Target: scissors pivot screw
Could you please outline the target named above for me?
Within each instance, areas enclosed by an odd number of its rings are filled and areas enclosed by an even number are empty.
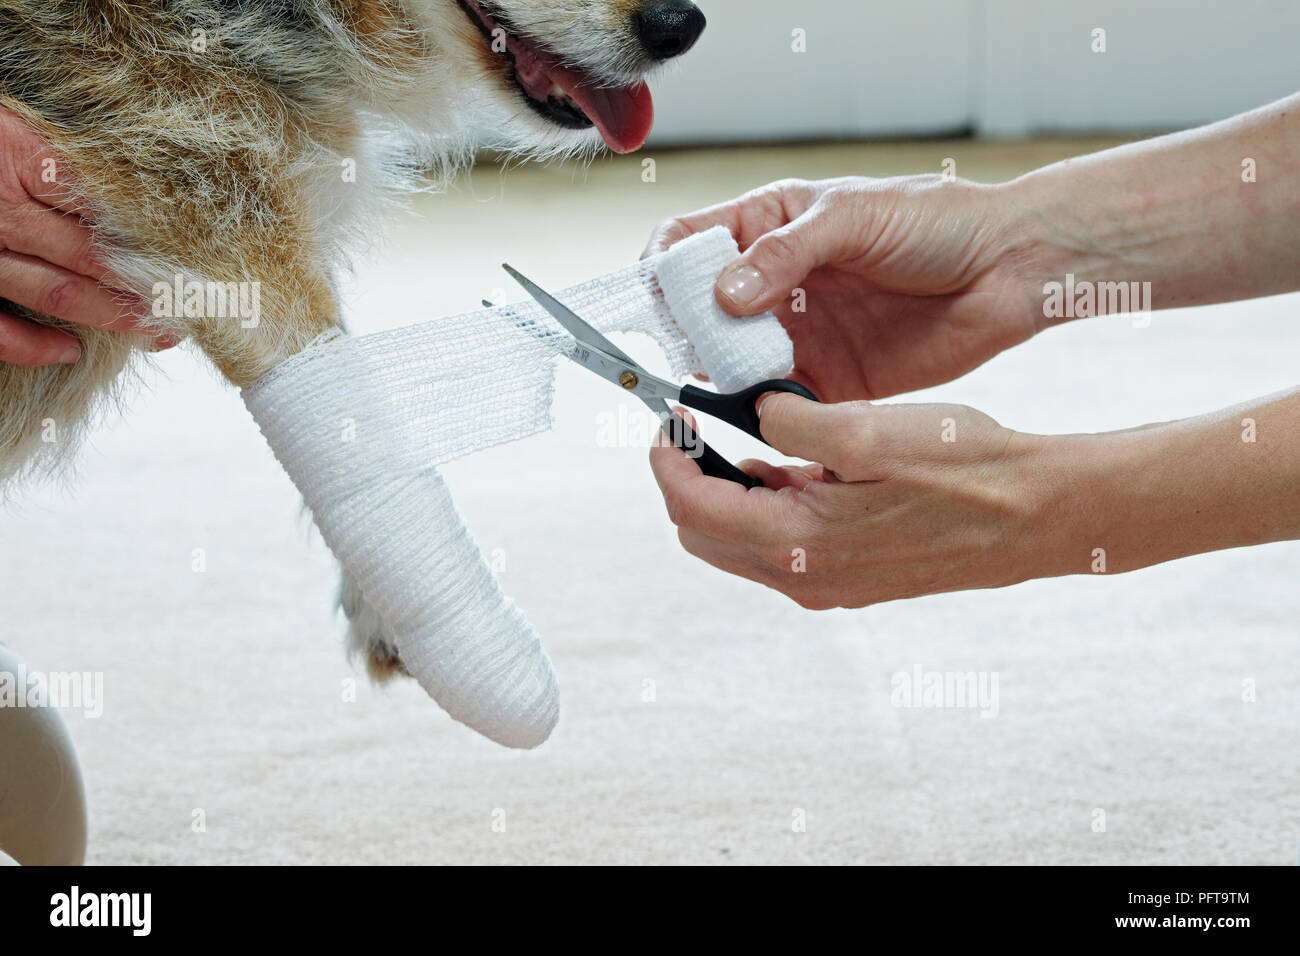
[[[618,380],[620,385],[627,390],[631,390],[636,388],[639,381],[637,375],[633,372],[629,370],[621,373]]]

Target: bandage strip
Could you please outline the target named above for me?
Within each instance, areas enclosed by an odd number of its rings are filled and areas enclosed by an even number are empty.
[[[558,685],[537,634],[501,589],[460,517],[436,466],[478,450],[527,437],[549,428],[555,355],[570,340],[549,315],[532,303],[520,302],[363,337],[327,335],[243,391],[245,403],[313,514],[325,541],[394,637],[403,662],[420,684],[451,716],[505,746],[531,748],[546,740],[559,717]],[[788,374],[793,358],[791,343],[774,315],[735,320],[718,309],[711,294],[715,277],[739,252],[727,229],[718,228],[687,239],[655,257],[557,293],[558,298],[604,332],[633,331],[651,335],[664,351],[675,375],[706,373],[725,390]]]

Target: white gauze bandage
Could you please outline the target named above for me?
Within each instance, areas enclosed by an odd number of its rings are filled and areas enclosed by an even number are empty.
[[[392,636],[407,670],[452,717],[507,747],[535,747],[548,737],[558,718],[558,685],[535,630],[500,588],[457,511],[436,466],[472,452],[529,436],[549,428],[555,356],[571,340],[555,321],[537,305],[526,301],[357,338],[336,333],[319,340],[243,391],[245,403],[311,511],[324,539]],[[794,358],[790,341],[774,315],[734,319],[715,306],[712,288],[718,274],[739,252],[727,229],[717,227],[632,266],[556,293],[556,297],[602,331],[634,331],[651,335],[664,351],[676,376],[705,373],[725,391],[788,374]]]

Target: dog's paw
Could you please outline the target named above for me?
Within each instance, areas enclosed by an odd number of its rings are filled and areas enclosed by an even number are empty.
[[[378,614],[365,600],[360,589],[346,571],[342,571],[338,596],[338,605],[348,620],[348,629],[345,639],[346,652],[350,661],[360,657],[365,661],[367,672],[374,681],[381,683],[398,676],[410,676],[401,660],[394,640]]]

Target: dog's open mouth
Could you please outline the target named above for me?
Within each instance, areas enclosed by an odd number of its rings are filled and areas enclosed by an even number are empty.
[[[504,36],[505,53],[512,63],[512,77],[529,106],[543,117],[565,128],[578,129],[595,126],[610,149],[620,154],[634,151],[644,144],[653,123],[653,100],[644,80],[614,86],[582,70],[563,65],[557,56],[535,39],[514,31],[499,14],[490,13],[478,0],[458,0],[459,4],[491,43]]]

